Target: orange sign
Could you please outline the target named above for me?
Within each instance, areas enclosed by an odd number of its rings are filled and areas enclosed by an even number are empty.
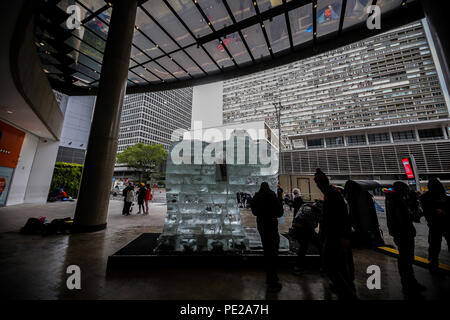
[[[16,168],[24,138],[25,133],[1,121],[0,122],[0,166],[12,168]]]

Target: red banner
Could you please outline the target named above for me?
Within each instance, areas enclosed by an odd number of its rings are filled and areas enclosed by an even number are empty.
[[[408,158],[404,158],[403,160],[402,158],[402,163],[406,173],[408,179],[413,179],[415,178],[414,173],[412,169],[412,168],[411,164]]]

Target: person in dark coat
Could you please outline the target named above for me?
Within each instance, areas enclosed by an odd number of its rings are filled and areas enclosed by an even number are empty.
[[[251,207],[252,213],[256,216],[257,224],[257,228],[260,235],[264,251],[265,265],[268,287],[269,291],[277,291],[281,290],[282,286],[278,279],[277,270],[277,259],[280,240],[278,230],[278,222],[277,218],[282,216],[283,212],[282,202],[278,198],[276,194],[269,187],[268,182],[263,182],[258,193],[257,191],[251,201]]]
[[[412,212],[408,206],[408,202],[409,186],[400,181],[393,183],[393,191],[387,191],[385,200],[387,224],[389,233],[393,238],[399,252],[398,263],[398,268],[404,293],[407,295],[411,294],[415,294],[426,289],[425,287],[419,284],[415,278],[413,269],[414,253],[416,231],[413,224],[413,216]]]
[[[342,194],[337,189],[330,185],[328,177],[317,167],[314,179],[319,189],[324,195],[322,222],[320,227],[323,245],[322,254],[322,262],[324,270],[331,282],[334,289],[340,298],[347,299],[357,299],[354,283],[354,265],[352,252],[350,244],[351,230],[350,218],[346,204]]]
[[[142,182],[138,191],[137,202],[138,200],[138,210],[139,210],[137,214],[141,214],[141,207],[142,209],[142,213],[146,214],[146,210],[144,206],[144,203],[146,192],[145,184],[143,183]]]
[[[294,210],[293,215],[294,220],[296,216],[299,211],[300,207],[302,206],[304,202],[300,194],[300,193],[299,189],[295,189],[293,190],[294,198],[292,204]]]
[[[446,239],[448,249],[450,252],[450,198],[446,195],[445,190],[441,182],[436,178],[431,178],[428,183],[428,189],[430,189],[419,198],[422,205],[423,213],[427,221],[429,229],[428,242],[429,242],[428,259],[430,262],[429,267],[430,273],[437,273],[439,269],[439,255],[441,248],[442,236]]]
[[[280,184],[278,184],[277,187],[277,196],[278,198],[282,203],[283,199],[283,194],[284,190],[282,189]]]
[[[127,195],[129,190],[132,189],[132,184],[131,182],[123,189],[122,194],[124,197],[124,204],[122,212],[122,215],[127,215],[129,212],[129,207],[127,203]]]

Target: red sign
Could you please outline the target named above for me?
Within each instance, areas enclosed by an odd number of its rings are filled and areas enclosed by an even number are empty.
[[[1,121],[0,122],[0,166],[12,168],[16,168],[25,135],[25,133]]]
[[[406,173],[408,179],[413,179],[415,178],[410,162],[408,158],[404,158],[403,160],[402,158],[402,163]]]

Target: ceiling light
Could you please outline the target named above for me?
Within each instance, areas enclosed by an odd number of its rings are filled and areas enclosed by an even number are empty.
[[[42,46],[46,45],[42,42],[40,42],[40,45]]]
[[[9,114],[12,114],[14,112],[10,110],[7,110],[8,115]]]
[[[260,25],[262,26],[262,28],[266,27],[263,25],[265,24]]]

